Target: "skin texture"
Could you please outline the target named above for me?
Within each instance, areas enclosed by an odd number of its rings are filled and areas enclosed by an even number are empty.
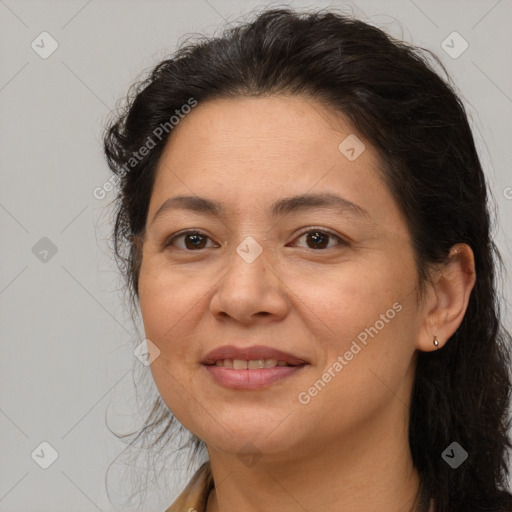
[[[475,279],[472,251],[465,245],[456,246],[447,267],[433,270],[422,302],[417,301],[418,276],[405,219],[379,173],[379,155],[366,140],[362,154],[352,162],[337,148],[348,135],[357,133],[342,116],[305,97],[277,96],[209,101],[198,105],[173,131],[159,164],[148,214],[139,284],[140,305],[146,335],[161,351],[150,368],[162,398],[181,423],[207,444],[216,486],[208,501],[208,511],[316,510],[354,512],[362,510],[407,511],[412,505],[420,481],[410,455],[407,432],[416,350],[434,351],[433,336],[439,338],[439,350],[461,323]],[[199,362],[211,349],[228,344],[244,347],[256,344],[274,347],[304,359],[310,364],[291,377],[259,390],[231,390],[218,385]],[[332,192],[365,208],[367,215],[318,208],[273,218],[266,214],[272,202],[297,194]],[[178,209],[152,219],[165,200],[178,195],[195,195],[222,202],[227,214],[220,218]],[[348,349],[360,333],[377,324],[378,332],[330,381],[306,405],[298,400]],[[254,238],[264,251],[253,263],[247,263],[235,250],[248,235]],[[201,231],[206,237],[198,250],[183,236],[164,247],[174,233],[188,229]],[[339,236],[346,244],[331,236],[316,243],[308,234],[313,228]],[[246,464],[236,455],[243,448],[257,457],[255,464]],[[391,320],[385,313],[396,304],[402,307]]]

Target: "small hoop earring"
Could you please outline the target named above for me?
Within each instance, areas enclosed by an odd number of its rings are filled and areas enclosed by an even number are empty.
[[[439,346],[439,342],[436,335],[434,335],[434,338],[433,343],[435,347],[438,347]]]

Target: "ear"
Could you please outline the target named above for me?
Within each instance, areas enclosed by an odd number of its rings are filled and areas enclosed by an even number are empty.
[[[467,309],[471,292],[476,281],[474,258],[473,252],[467,244],[456,244],[451,248],[448,258],[448,262],[433,272],[424,304],[425,316],[422,329],[417,343],[417,349],[424,351],[432,351],[442,348],[460,325]],[[434,336],[438,341],[438,345],[434,345]]]

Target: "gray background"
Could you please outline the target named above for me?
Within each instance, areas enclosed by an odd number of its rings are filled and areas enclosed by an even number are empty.
[[[148,370],[132,354],[141,334],[133,328],[107,242],[112,218],[108,208],[113,193],[98,201],[92,193],[110,177],[101,152],[102,126],[111,110],[137,76],[173,51],[186,34],[200,32],[211,34],[226,21],[232,21],[258,6],[283,4],[225,0],[149,1],[42,1],[0,0],[1,67],[0,72],[0,156],[1,160],[0,219],[2,234],[0,292],[2,355],[0,362],[0,428],[2,432],[0,474],[0,511],[40,512],[134,510],[134,505],[110,504],[105,487],[105,471],[124,446],[105,426],[105,416],[114,430],[140,424],[135,389],[155,391]],[[290,2],[295,7],[340,7],[412,43],[432,49],[442,58],[468,108],[479,150],[495,199],[499,220],[495,235],[507,266],[511,268],[512,212],[511,134],[512,130],[511,36],[512,4],[509,0],[448,1],[404,0],[400,1]],[[151,475],[144,510],[165,510],[191,474],[180,469],[180,461],[170,461],[160,476]],[[453,59],[440,47],[443,40],[455,30],[470,44],[463,54]],[[119,503],[128,496],[122,485],[132,479],[119,468],[108,483],[118,489],[110,498]],[[51,42],[38,36],[47,30],[60,46],[45,60],[30,46],[33,41],[48,49]],[[58,452],[58,459],[46,470],[35,463],[51,455],[43,440]],[[509,302],[503,304],[507,328],[512,325]],[[502,276],[503,292],[511,289],[510,274]],[[144,380],[146,388],[134,384],[134,373]]]

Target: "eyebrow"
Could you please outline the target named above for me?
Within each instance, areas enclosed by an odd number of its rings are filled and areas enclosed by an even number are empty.
[[[342,213],[350,213],[362,217],[370,217],[368,211],[355,203],[335,194],[329,193],[322,193],[318,194],[306,194],[293,196],[281,199],[272,204],[267,213],[273,218],[291,213],[295,213],[313,211],[319,209],[328,209]],[[168,198],[160,207],[155,214],[151,222],[153,222],[159,217],[172,210],[181,209],[217,217],[224,217],[226,212],[224,207],[220,202],[202,197],[196,196],[180,196]]]

